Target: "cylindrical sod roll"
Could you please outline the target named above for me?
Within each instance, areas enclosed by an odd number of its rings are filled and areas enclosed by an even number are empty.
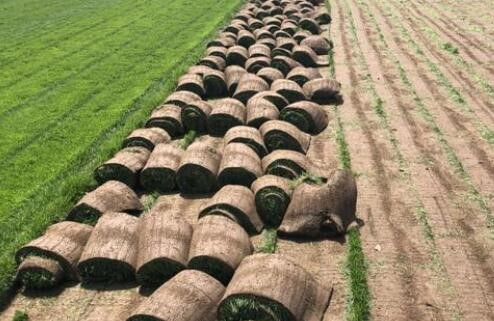
[[[261,158],[267,154],[267,150],[264,144],[261,134],[258,129],[248,126],[237,126],[228,130],[224,137],[225,144],[234,143],[241,143],[245,144],[251,148]]]
[[[255,196],[256,209],[264,224],[269,227],[278,227],[281,223],[287,208],[290,202],[290,199],[292,192],[290,185],[290,180],[285,178],[273,175],[265,175],[260,177],[253,183],[251,188]]]
[[[260,56],[256,56],[258,57],[253,57],[248,59],[245,64],[245,67],[248,72],[253,74],[257,73],[260,69],[267,67],[269,67],[271,62],[271,58],[270,57]]]
[[[209,56],[211,55],[220,57],[224,59],[226,59],[227,48],[226,48],[222,46],[213,46],[208,48],[207,47],[206,55]]]
[[[247,62],[248,56],[248,51],[245,47],[237,45],[238,46],[229,47],[226,55],[226,64],[229,66],[236,65],[242,67],[244,67],[246,60]]]
[[[141,147],[127,147],[116,153],[112,158],[101,165],[94,171],[94,177],[99,184],[102,184],[108,181],[114,180],[123,182],[124,183],[131,187],[135,186],[139,179],[139,174],[141,170],[145,165],[149,158],[150,152],[147,148]]]
[[[240,101],[245,105],[250,98],[261,91],[265,91],[269,89],[269,85],[265,80],[260,77],[250,73],[245,73],[240,79],[233,98],[234,98]]]
[[[152,151],[157,144],[170,142],[171,138],[165,130],[161,128],[157,127],[152,127],[150,128],[140,128],[135,130],[125,139],[123,143],[123,147],[144,147],[151,151]]]
[[[160,205],[160,199],[151,210],[143,215],[140,219],[138,233],[139,237],[136,278],[140,285],[154,287],[159,286],[184,269],[187,263],[190,244],[192,237],[192,227],[187,222],[179,211],[172,211],[165,207]]]
[[[193,130],[199,133],[203,133],[207,132],[207,118],[211,112],[212,108],[210,104],[205,101],[200,100],[192,103],[182,108],[181,113],[181,117],[182,123],[186,132]]]
[[[188,104],[199,100],[192,100],[185,104],[181,105],[167,104],[161,106],[157,108],[152,112],[151,116],[146,123],[146,127],[158,127],[163,129],[167,132],[170,137],[175,138],[183,135],[184,131],[181,119],[181,109]]]
[[[256,95],[250,99],[247,105],[247,125],[252,127],[259,128],[264,123],[270,120],[278,119],[279,115],[279,111],[275,104],[265,98],[267,96],[260,95]]]
[[[249,236],[241,226],[227,217],[216,215],[211,215],[200,219],[194,230],[190,249],[188,267],[194,269],[202,271],[214,277],[224,285],[227,285],[236,269],[244,257],[248,256],[252,253],[253,249]]]
[[[225,216],[237,222],[241,226],[242,226],[249,235],[257,234],[261,231],[263,224],[255,209],[254,195],[250,189],[244,186],[238,185],[227,185],[220,189],[207,204],[200,209],[199,218],[209,215],[216,215]]]
[[[139,219],[124,213],[110,212],[101,217],[95,227],[85,247],[78,264],[78,270],[83,283],[96,283],[100,282],[111,283],[117,283],[135,280],[135,268],[136,264],[138,240],[137,233]]]
[[[272,103],[276,106],[278,110],[280,110],[287,106],[289,104],[285,97],[274,91],[265,91],[257,94],[252,97],[251,99],[255,99],[261,97],[267,100]]]
[[[239,45],[244,47],[248,49],[250,46],[255,44],[256,40],[255,36],[249,31],[247,30],[240,30],[238,34],[237,42]]]
[[[246,320],[321,321],[328,306],[331,295],[331,290],[322,287],[304,268],[279,254],[256,254],[246,257],[241,263],[228,286],[218,309],[218,321]]]
[[[177,173],[177,184],[181,192],[185,194],[206,194],[214,192],[217,188],[218,184],[216,179],[222,155],[208,144],[203,142],[194,142],[188,147],[183,156]]]
[[[220,164],[218,178],[218,182],[220,186],[231,185],[242,185],[250,188],[253,181],[258,177],[262,175],[261,160],[254,150],[242,143],[229,143],[224,149],[223,156]]]
[[[314,79],[321,78],[322,78],[322,76],[319,71],[315,68],[297,67],[296,67],[287,75],[287,79],[296,82],[300,86],[304,86],[305,83]]]
[[[302,88],[295,82],[291,80],[285,79],[281,79],[273,82],[271,86],[271,90],[276,92],[283,96],[290,103],[301,101],[306,99],[305,94]]]
[[[243,67],[232,65],[233,66],[228,66],[225,70],[225,77],[228,90],[228,92],[232,97],[236,90],[241,77],[247,72]]]
[[[215,321],[217,305],[224,292],[224,286],[217,280],[211,276],[203,272],[195,270],[186,270],[179,273],[159,288],[149,297],[142,302],[131,314],[127,321],[163,321],[167,320],[180,321]]]
[[[203,81],[205,89],[205,96],[209,98],[215,98],[222,97],[226,96],[227,92],[227,82],[226,84],[225,74],[221,71],[209,68],[211,69],[204,72],[203,77]]]
[[[335,80],[329,79],[322,79],[318,79],[312,80],[304,84],[303,89],[308,99],[309,99],[316,103],[324,105],[331,104],[337,102],[339,94],[341,88],[341,84]]]
[[[140,176],[140,181],[145,190],[151,192],[155,191],[162,194],[171,192],[176,189],[176,174],[184,152],[181,148],[170,144],[159,144],[152,153],[146,165],[143,169]]]
[[[265,156],[262,160],[262,164],[263,170],[265,174],[270,174],[286,178],[292,180],[296,178],[309,170],[311,165],[307,157],[303,154],[295,151],[287,150],[276,150]]]
[[[181,107],[183,107],[188,104],[196,100],[201,100],[200,96],[192,92],[188,91],[175,91],[175,92],[168,96],[166,100],[164,101],[163,105],[175,105]]]
[[[307,18],[304,18],[299,21],[299,25],[302,29],[306,30],[315,35],[317,35],[321,33],[321,29],[318,22],[315,20],[311,18],[305,17]]]
[[[264,123],[260,128],[261,135],[262,135],[267,148],[271,152],[278,149],[291,150],[306,154],[310,143],[310,135],[303,132],[294,125],[284,121],[276,120],[272,120]]]
[[[94,190],[84,195],[83,197],[68,214],[67,219],[73,221],[94,223],[100,216],[106,212],[125,212],[134,215],[139,215],[144,208],[135,192],[125,184],[118,181],[108,181]]]
[[[283,79],[284,75],[277,69],[270,67],[266,67],[261,69],[255,74],[263,79],[271,86],[272,82],[278,79]]]
[[[255,44],[250,47],[248,51],[249,52],[249,56],[250,58],[255,57],[271,57],[271,51],[269,47],[265,45],[261,44]]]
[[[303,66],[308,67],[317,67],[326,66],[329,64],[329,60],[324,56],[319,57],[314,50],[307,46],[300,45],[295,47],[294,48],[292,54],[293,59],[298,62]]]
[[[299,101],[284,108],[280,113],[280,119],[288,122],[294,125],[304,132],[311,134],[317,134],[323,131],[328,126],[329,120],[324,108],[315,103],[307,101]]]
[[[303,39],[300,43],[301,45],[308,46],[313,50],[319,55],[327,55],[331,47],[330,43],[327,39],[320,35],[312,35]]]
[[[194,93],[202,97],[205,95],[205,90],[202,78],[200,75],[194,74],[185,74],[179,78],[178,83],[176,90],[177,91],[189,91]]]
[[[205,57],[200,60],[199,64],[202,65],[209,67],[216,70],[223,71],[226,65],[225,59],[221,57],[215,55],[211,55]]]
[[[216,102],[216,105],[211,112],[208,118],[208,131],[211,136],[215,136],[219,137],[224,136],[227,130],[233,127],[245,124],[246,116],[246,108],[243,103],[236,99],[230,98],[224,98]]]
[[[33,256],[28,256],[19,266],[16,275],[16,280],[26,289],[42,290],[56,287],[63,279],[64,275],[63,269],[57,261],[43,257]]]
[[[271,66],[281,71],[285,76],[294,68],[300,66],[300,63],[299,63],[290,57],[285,56],[281,55],[279,55],[275,57],[274,56],[271,62]]]

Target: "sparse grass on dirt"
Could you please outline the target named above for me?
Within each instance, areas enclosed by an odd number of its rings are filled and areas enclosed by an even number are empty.
[[[277,230],[273,228],[269,228],[271,229],[264,229],[262,235],[262,243],[256,248],[256,252],[259,253],[267,253],[271,254],[276,252],[277,242]]]
[[[28,321],[29,319],[29,317],[27,313],[23,311],[17,310],[16,309],[14,316],[13,315],[12,321]]]

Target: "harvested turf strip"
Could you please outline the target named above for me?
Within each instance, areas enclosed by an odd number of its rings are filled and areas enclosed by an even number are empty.
[[[290,182],[288,179],[272,175],[264,175],[256,180],[252,185],[251,189],[255,195],[256,210],[262,220],[267,227],[278,227],[281,223],[290,202],[292,191],[290,187]]]
[[[69,280],[78,280],[78,274],[75,267],[91,234],[93,227],[88,225],[74,222],[65,221],[50,226],[42,236],[32,241],[18,250],[16,253],[16,262],[22,266],[22,262],[32,257],[39,257],[57,262],[63,270],[64,279]],[[54,264],[46,265],[47,270],[51,271],[55,274],[56,269],[47,269]],[[31,264],[27,264],[32,268],[33,262],[31,259]]]
[[[311,137],[297,128],[297,127],[287,122],[278,120],[273,120],[266,122],[259,128],[267,148],[271,152],[278,149],[291,150],[306,154],[309,147]]]
[[[250,73],[245,73],[240,79],[233,97],[234,98],[240,101],[245,105],[250,98],[256,94],[260,92],[265,91],[269,89],[269,85],[265,80],[260,77]]]
[[[217,176],[222,154],[214,149],[210,144],[202,142],[195,142],[188,147],[183,156],[176,175],[177,184],[181,192],[185,194],[206,194],[214,192],[218,187]]]
[[[249,235],[258,234],[261,230],[263,224],[255,209],[254,195],[250,189],[239,185],[226,185],[217,192],[201,209],[199,214],[199,218],[209,215],[223,215],[235,221],[244,228]]]
[[[331,291],[318,284],[310,274],[303,268],[279,254],[255,254],[245,258],[239,266],[227,288],[218,308],[218,321],[258,320],[267,321],[321,321],[328,306],[331,295]]]
[[[311,165],[307,157],[303,154],[299,152],[288,150],[275,150],[262,159],[262,165],[264,173],[284,177],[291,180],[296,178],[309,170]]]
[[[116,153],[112,158],[101,165],[94,171],[94,178],[100,185],[108,181],[119,181],[124,183],[130,187],[134,187],[139,180],[139,174],[141,170],[147,163],[150,153],[149,149],[142,147],[127,147]]]
[[[218,281],[204,272],[193,270],[186,270],[179,273],[159,288],[149,297],[142,302],[131,314],[127,321],[162,321],[166,320],[181,321],[215,321],[217,305],[223,294],[225,289],[223,285]]]
[[[188,268],[200,270],[214,277],[226,286],[233,275],[234,271],[238,266],[244,257],[252,254],[253,248],[249,236],[242,227],[230,219],[222,216],[212,215],[200,219],[194,230],[189,255]]]
[[[232,96],[235,92],[238,85],[240,79],[243,75],[247,73],[247,72],[243,67],[235,65],[230,65],[232,66],[228,66],[225,70],[225,78],[229,95]]]
[[[246,107],[239,101],[235,99],[231,98],[225,98],[218,101],[216,106],[211,112],[208,118],[208,131],[211,136],[215,136],[219,137],[223,136],[230,128],[241,125],[245,125],[246,115]]]
[[[184,153],[182,149],[171,144],[159,144],[153,151],[146,165],[143,169],[140,175],[140,181],[145,190],[151,192],[157,192],[162,194],[171,192],[176,190],[176,173],[178,169]]]
[[[258,128],[267,121],[271,120],[278,119],[279,115],[279,111],[275,104],[265,98],[267,96],[260,95],[256,95],[249,100],[247,106],[247,125],[253,127]]]
[[[80,222],[86,222],[94,224],[103,213],[108,212],[125,212],[134,215],[140,214],[143,209],[143,206],[135,192],[124,183],[117,181],[108,181],[93,191],[86,194],[84,196],[69,213],[67,217],[68,220]]]
[[[188,91],[198,95],[198,96],[203,97],[205,96],[205,90],[202,77],[200,75],[194,74],[190,74],[190,73],[182,76],[178,79],[178,83],[177,86],[176,91]]]
[[[38,290],[54,288],[56,286],[61,282],[64,276],[64,272],[61,266],[56,260],[35,256],[28,256],[20,265],[17,270],[16,279],[24,289],[32,290]]]
[[[294,125],[304,132],[311,134],[317,134],[323,131],[328,125],[329,121],[326,111],[318,104],[307,101],[302,101],[293,103],[283,109],[280,113],[280,119],[288,122]]]
[[[246,126],[237,126],[228,130],[224,136],[224,140],[225,144],[234,143],[242,143],[248,146],[257,153],[260,158],[264,157],[267,153],[267,150],[264,144],[261,134],[258,129],[252,127]]]
[[[211,112],[212,108],[210,104],[204,101],[196,101],[182,108],[181,113],[181,118],[184,128],[187,132],[192,130],[199,133],[203,133],[207,132],[207,118]]]
[[[183,217],[183,214],[177,211],[170,211],[168,204],[165,199],[159,199],[150,211],[146,213],[140,218],[138,234],[139,238],[138,249],[136,278],[140,285],[155,287],[159,286],[185,268],[187,262],[190,244],[193,232],[192,228]]]
[[[294,190],[291,201],[279,230],[282,234],[316,238],[340,235],[345,233],[351,228],[356,227],[356,213],[357,188],[355,180],[351,171],[345,170],[335,170],[330,175],[326,183],[322,184],[314,184],[304,183],[300,185]]]
[[[125,213],[109,212],[102,216],[98,221],[83,251],[77,266],[81,279],[83,283],[107,283],[111,284],[135,280],[135,270],[137,255],[138,236],[137,235],[139,219]]]
[[[281,79],[273,82],[271,86],[271,90],[276,92],[282,96],[291,104],[295,102],[302,101],[306,99],[305,95],[302,88],[295,82],[290,80],[285,79]]]
[[[144,147],[151,151],[153,150],[155,146],[161,143],[166,143],[170,142],[171,138],[165,130],[161,128],[157,127],[152,127],[150,128],[140,128],[135,130],[125,139],[123,143],[123,147]]]
[[[218,182],[220,186],[231,185],[242,185],[250,188],[251,183],[262,175],[261,159],[259,157],[251,148],[244,144],[240,143],[231,143],[226,145],[223,152],[223,156],[220,164],[218,176]]]
[[[322,78],[321,74],[320,73],[316,68],[296,67],[287,75],[287,79],[295,82],[300,86],[302,87],[306,82],[316,79]]]
[[[303,89],[308,99],[309,99],[316,103],[324,105],[332,104],[336,103],[341,99],[340,94],[341,84],[335,80],[329,79],[316,79],[308,82],[304,84]]]
[[[145,127],[158,127],[163,129],[167,132],[170,137],[175,138],[183,135],[184,131],[180,115],[181,115],[181,109],[191,103],[192,103],[198,100],[191,100],[193,101],[188,101],[182,105],[177,105],[168,103],[159,107],[152,112],[151,116],[147,122]]]
[[[209,98],[217,98],[226,96],[228,90],[224,72],[222,71],[210,68],[211,69],[206,70],[203,76],[203,80],[205,88],[205,96]]]

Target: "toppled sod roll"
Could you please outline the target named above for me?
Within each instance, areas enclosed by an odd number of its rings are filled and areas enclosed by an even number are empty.
[[[321,321],[329,304],[332,290],[325,288],[316,282],[314,278],[302,267],[280,254],[255,254],[245,258],[239,266],[227,288],[218,308],[218,321],[246,320],[261,321]]]
[[[291,180],[296,178],[303,174],[311,169],[311,164],[305,154],[299,152],[288,150],[275,150],[269,154],[262,159],[262,165],[264,173],[278,176],[287,178]]]
[[[250,189],[244,186],[238,185],[227,185],[223,187],[213,196],[211,200],[202,207],[199,214],[199,219],[208,215],[218,215],[227,217],[238,223],[249,235],[258,234],[262,228],[262,222],[255,209],[254,195]]]
[[[79,276],[77,272],[76,265],[93,229],[90,225],[66,221],[49,226],[42,236],[32,241],[17,251],[15,257],[17,263],[20,264],[18,270],[17,279],[26,289],[38,289],[54,287],[62,280],[78,280]]]
[[[314,19],[306,17],[307,18],[304,18],[299,21],[299,25],[302,29],[306,30],[315,35],[317,35],[321,33],[321,29],[318,22]]]
[[[289,206],[279,230],[282,234],[316,238],[321,237],[330,237],[346,233],[349,229],[357,227],[356,218],[356,214],[357,188],[355,180],[351,171],[345,170],[335,170],[330,174],[325,183],[319,184],[304,183],[295,188],[292,197],[292,201]]]
[[[295,82],[300,86],[302,87],[307,82],[315,79],[322,78],[322,76],[316,68],[296,67],[287,75],[287,79]]]
[[[285,97],[284,97],[278,93],[273,91],[263,91],[253,96],[251,99],[256,99],[262,97],[262,98],[267,100],[272,103],[276,106],[278,110],[280,110],[287,106],[289,104]]]
[[[206,102],[201,100],[192,103],[182,108],[181,113],[181,117],[182,123],[186,132],[188,132],[192,130],[198,133],[203,133],[207,132],[207,118],[211,112],[212,108],[210,104]]]
[[[328,126],[329,120],[324,108],[315,103],[307,101],[299,101],[284,108],[280,113],[280,119],[288,122],[294,125],[304,132],[311,134],[319,134]]]
[[[204,97],[205,93],[205,90],[202,78],[200,75],[194,74],[185,74],[178,79],[178,84],[176,90],[177,91],[189,91],[196,94],[201,97]]]
[[[94,171],[94,177],[99,184],[114,180],[123,182],[124,183],[131,187],[135,186],[139,179],[139,174],[141,170],[145,165],[149,158],[150,152],[146,147],[127,147],[116,153],[112,158],[101,165]]]
[[[261,158],[267,154],[267,150],[264,144],[261,134],[258,129],[252,127],[246,126],[237,126],[228,130],[224,137],[225,144],[236,143],[243,143],[249,147]]]
[[[265,91],[269,89],[269,85],[265,80],[260,77],[250,73],[245,73],[240,79],[237,87],[233,97],[234,98],[240,101],[245,105],[251,97],[260,92]]]
[[[203,75],[203,81],[205,88],[205,96],[209,98],[215,98],[222,97],[226,96],[227,92],[227,85],[225,77],[225,74],[221,71],[209,68]]]
[[[282,96],[291,104],[296,102],[306,100],[305,94],[302,88],[295,82],[291,80],[285,79],[281,79],[273,82],[271,86],[271,90],[276,92]]]
[[[184,130],[181,118],[181,109],[188,105],[184,104],[180,106],[172,104],[166,104],[157,108],[152,112],[151,116],[146,123],[146,127],[158,127],[163,129],[167,132],[170,137],[175,138],[184,134]],[[189,102],[191,103],[198,100],[194,100]]]
[[[263,79],[271,86],[272,82],[278,79],[283,79],[284,75],[278,70],[274,68],[270,67],[265,67],[261,69],[255,74]]]
[[[271,120],[264,123],[259,129],[267,148],[271,152],[275,150],[291,150],[306,154],[308,150],[311,137],[297,128],[297,127],[287,122],[278,120]]]
[[[163,194],[176,190],[176,174],[183,156],[184,151],[180,148],[170,144],[159,144],[154,150],[145,166],[141,172],[140,179],[141,184],[145,189],[146,191],[153,192],[157,192]]]
[[[247,105],[247,125],[253,127],[258,128],[262,126],[265,122],[279,118],[279,111],[275,104],[268,100],[266,96],[260,95],[256,95],[250,99]]]
[[[228,48],[228,50],[226,56],[226,64],[229,66],[236,65],[242,67],[244,67],[246,62],[248,58],[248,51],[245,47],[238,45]]]
[[[242,260],[253,252],[253,248],[249,236],[241,226],[227,217],[213,215],[201,218],[195,228],[192,239],[189,256],[188,268],[202,271],[212,276],[218,280],[224,285],[227,285],[236,269]]]
[[[179,211],[173,211],[168,208],[168,203],[161,202],[159,198],[157,202],[150,211],[146,213],[140,218],[138,234],[139,236],[136,279],[140,285],[151,287],[155,287],[159,286],[181,271],[186,267],[193,229],[187,222]]]
[[[248,59],[245,64],[245,67],[248,72],[253,74],[257,73],[260,69],[267,67],[269,67],[271,63],[271,58],[269,57],[260,56],[256,57],[253,57]]]
[[[273,175],[265,175],[260,177],[252,184],[251,188],[255,196],[256,209],[264,224],[268,227],[278,227],[281,223],[287,208],[290,202],[292,191],[289,180],[285,178]]]
[[[286,76],[292,69],[296,67],[301,66],[298,62],[291,58],[283,55],[278,55],[274,57],[273,58],[271,62],[271,66],[279,70]]]
[[[218,280],[203,272],[195,270],[186,270],[179,273],[159,288],[149,297],[144,300],[131,314],[127,321],[159,321],[170,320],[177,321],[215,321],[217,305],[224,292],[225,288]]]
[[[216,179],[222,155],[221,153],[217,151],[209,144],[202,142],[194,142],[188,147],[183,156],[178,169],[176,179],[178,187],[183,194],[208,194],[217,190],[218,184]]]
[[[163,105],[175,105],[183,108],[183,107],[192,102],[197,100],[201,100],[200,96],[192,92],[188,91],[175,91],[175,92],[168,96]]]
[[[227,37],[232,39],[236,41],[237,39],[237,33],[224,30],[225,31],[220,32],[219,36],[222,37]]]
[[[161,128],[155,127],[150,128],[140,128],[135,130],[125,139],[123,143],[123,147],[144,147],[151,151],[152,151],[157,144],[170,142],[171,138],[166,131]]]
[[[326,38],[320,35],[311,35],[306,37],[302,40],[300,42],[301,45],[310,47],[313,50],[319,55],[327,55],[331,49],[332,49],[331,44]]]
[[[244,125],[246,118],[246,108],[243,103],[236,99],[230,98],[225,98],[218,101],[208,117],[208,131],[211,136],[221,137],[231,128],[237,126]]]
[[[340,99],[339,95],[341,87],[341,84],[335,80],[321,78],[312,80],[304,84],[303,89],[308,99],[312,100],[314,102],[319,104],[326,105],[331,104],[336,102]]]
[[[240,143],[231,143],[226,145],[223,152],[223,156],[220,164],[218,178],[218,182],[220,186],[231,185],[241,185],[249,187],[256,178],[262,175],[261,160],[257,154],[247,145]]]
[[[72,221],[94,223],[106,212],[125,212],[134,215],[139,215],[144,208],[135,192],[124,183],[117,181],[108,181],[91,192],[87,193],[75,206],[68,214],[67,219]]]
[[[242,67],[234,65],[230,66],[228,66],[225,70],[225,75],[226,83],[229,95],[232,97],[236,90],[241,77],[248,72]]]
[[[226,65],[225,59],[221,57],[213,55],[212,55],[204,57],[200,60],[199,64],[202,65],[209,67],[216,70],[222,71],[225,69]]]
[[[131,281],[135,279],[135,268],[136,264],[138,240],[137,233],[139,223],[139,219],[125,213],[109,212],[104,215],[99,219],[92,232],[82,253],[77,267],[83,283],[100,283],[102,282],[110,284]]]

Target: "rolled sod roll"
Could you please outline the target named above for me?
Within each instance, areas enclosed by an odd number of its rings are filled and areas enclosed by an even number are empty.
[[[315,79],[322,78],[322,76],[319,71],[315,68],[297,67],[296,67],[287,75],[287,79],[295,82],[300,86],[302,87],[307,82]]]
[[[313,50],[308,46],[299,45],[299,46],[294,47],[292,54],[293,59],[299,63],[303,66],[308,67],[320,67],[329,65],[329,61],[326,56],[319,57],[314,50]]]
[[[292,52],[291,54],[291,50],[279,47],[277,47],[273,49],[272,54],[273,59],[277,57],[276,61],[277,60],[281,59],[281,57],[286,57],[291,58]]]
[[[237,87],[233,97],[234,98],[240,101],[245,105],[251,97],[260,92],[265,91],[269,89],[269,85],[265,80],[260,77],[250,73],[245,73],[240,79]]]
[[[250,189],[244,186],[238,185],[226,185],[219,190],[212,198],[211,200],[202,207],[199,214],[199,219],[208,215],[217,215],[224,216],[238,223],[250,235],[258,234],[261,231],[263,224],[255,209],[254,195]]]
[[[27,288],[44,288],[56,286],[62,279],[67,280],[79,280],[79,275],[76,266],[93,229],[90,225],[65,221],[49,226],[42,236],[32,241],[18,250],[15,256],[16,261],[19,265],[17,279]]]
[[[222,154],[210,146],[212,145],[202,142],[194,142],[188,147],[183,156],[178,169],[176,178],[178,187],[183,194],[208,194],[214,192],[218,186],[216,177],[217,176]]]
[[[293,49],[297,44],[297,43],[293,38],[285,37],[278,37],[276,40],[276,48],[279,48],[287,50],[291,53],[291,52]]]
[[[252,184],[251,188],[255,196],[256,209],[260,217],[266,226],[277,228],[281,223],[287,208],[290,202],[290,198],[292,194],[292,190],[290,184],[291,181],[285,178],[273,175],[265,175],[260,177]]]
[[[316,184],[304,183],[295,188],[292,197],[292,201],[289,206],[279,230],[282,234],[316,238],[321,237],[330,237],[346,233],[348,230],[357,226],[356,219],[356,214],[357,188],[355,180],[351,171],[345,170],[336,170],[329,175],[327,182],[321,185]]]
[[[279,111],[275,104],[266,99],[265,100],[265,96],[255,96],[248,101],[247,108],[247,125],[253,127],[258,128],[267,121],[277,119],[279,118]]]
[[[221,37],[227,37],[232,39],[236,41],[237,39],[237,33],[232,32],[224,30],[225,31],[223,31],[218,35]]]
[[[246,126],[237,126],[228,130],[224,137],[225,144],[236,143],[242,143],[248,146],[261,158],[267,154],[267,150],[262,137],[258,129],[252,127]]]
[[[264,27],[264,25],[260,19],[254,18],[250,18],[248,21],[248,23],[249,29],[254,30],[259,29],[263,27]]]
[[[280,26],[280,29],[285,32],[291,35],[292,36],[295,34],[298,28],[298,26],[294,21],[290,20],[284,20]]]
[[[224,292],[225,288],[218,280],[203,272],[195,270],[186,270],[179,273],[159,288],[149,297],[144,300],[131,314],[127,321],[163,321],[167,320],[180,321],[215,321],[217,305]]]
[[[260,69],[267,67],[269,67],[271,63],[271,59],[272,58],[268,57],[258,56],[260,57],[253,57],[248,59],[245,64],[245,67],[248,72],[253,74],[257,73]]]
[[[64,274],[63,270],[59,263],[55,260],[37,256],[28,256],[19,266],[16,275],[16,280],[26,289],[41,290],[53,288],[57,286],[63,280]]]
[[[164,105],[175,105],[181,107],[183,107],[192,102],[197,100],[201,100],[200,96],[192,92],[188,91],[175,91],[175,92],[168,96],[166,100],[164,101]]]
[[[163,129],[167,132],[170,137],[174,138],[184,135],[184,130],[183,125],[181,119],[181,109],[188,105],[182,105],[182,106],[170,104],[166,104],[159,107],[152,112],[151,116],[146,123],[146,127],[158,127]],[[188,104],[193,102],[191,100]]]
[[[226,48],[228,48],[234,45],[235,45],[235,40],[231,39],[233,38],[225,37],[219,37],[211,41],[207,44],[207,48],[214,46],[222,46]]]
[[[257,40],[255,45],[252,46],[262,45],[266,45],[271,51],[272,47],[269,44],[263,43],[262,44],[261,40],[266,39],[274,39],[271,31],[268,28],[270,27],[265,27],[262,29],[255,29],[253,32]],[[249,47],[249,53],[250,51],[251,47],[250,49]]]
[[[181,118],[183,126],[186,132],[193,130],[199,133],[203,133],[207,132],[207,118],[211,112],[212,108],[210,104],[205,101],[196,101],[182,108],[181,113]]]
[[[329,13],[323,11],[319,11],[315,13],[312,18],[316,20],[318,23],[322,25],[331,23],[331,17],[329,14]]]
[[[286,32],[281,30],[278,30],[274,32],[274,37],[277,38],[291,38],[291,35],[290,34]]]
[[[213,215],[201,218],[195,228],[192,239],[189,256],[188,268],[202,271],[212,276],[218,280],[226,286],[232,277],[235,270],[243,259],[253,253],[253,247],[251,242],[249,236],[241,226],[227,217]]]
[[[87,193],[75,206],[69,213],[67,217],[68,220],[79,222],[87,222],[94,223],[104,212],[125,212],[134,215],[139,215],[144,208],[135,192],[124,183],[117,181],[108,181],[91,192]]]
[[[216,70],[222,71],[225,69],[226,65],[226,61],[222,58],[218,56],[211,55],[205,57],[200,60],[199,64],[202,65],[209,67]]]
[[[323,131],[328,126],[329,120],[324,108],[315,103],[307,101],[300,101],[289,105],[280,112],[280,119],[291,123],[303,131],[310,134],[317,134]]]
[[[167,143],[172,139],[164,129],[157,127],[152,127],[150,128],[140,128],[135,130],[125,139],[123,143],[123,147],[144,147],[151,151],[152,151],[157,144],[163,143]]]
[[[280,110],[287,106],[289,104],[285,97],[284,97],[278,93],[273,91],[265,91],[257,94],[252,97],[251,99],[257,99],[260,97],[267,100],[272,103]]]
[[[263,22],[265,26],[270,25],[275,25],[279,27],[281,26],[281,20],[274,17],[269,17],[269,16],[265,18],[264,17]]]
[[[263,79],[271,86],[272,82],[278,79],[283,79],[284,75],[278,70],[274,68],[270,67],[265,67],[261,69],[255,74]]]
[[[145,189],[146,191],[153,192],[157,192],[162,194],[171,192],[176,190],[176,174],[183,156],[184,151],[180,148],[170,144],[159,144],[152,153],[147,163],[141,172],[140,179],[141,184]]]
[[[179,78],[178,83],[176,90],[177,91],[189,91],[196,94],[201,97],[204,97],[205,93],[205,90],[202,78],[200,75],[194,74],[185,74]]]
[[[267,46],[263,44],[259,44],[257,43],[248,48],[250,49],[248,51],[249,54],[249,58],[258,57],[271,57],[271,49]]]
[[[262,164],[263,170],[265,174],[270,174],[286,178],[291,180],[296,178],[308,171],[312,167],[307,157],[302,153],[294,151],[288,150],[276,150],[265,156],[262,160]]]
[[[216,70],[211,68],[203,74],[203,81],[205,88],[205,96],[209,98],[215,98],[222,97],[226,96],[227,92],[227,85],[225,75],[222,71]]]
[[[82,253],[77,267],[83,283],[97,283],[104,282],[109,284],[123,282],[131,281],[135,279],[138,239],[137,235],[139,219],[125,213],[109,212],[104,215],[99,219],[92,232]]]
[[[258,39],[257,44],[262,44],[267,46],[272,50],[275,48],[276,44],[276,40],[272,38],[272,34],[270,37],[265,37],[259,36],[262,37]]]
[[[226,27],[225,27],[224,31],[232,33],[236,35],[238,35],[238,33],[240,30],[244,30],[248,28],[248,25],[244,22],[240,20],[232,20],[230,24]]]
[[[308,99],[309,99],[316,103],[325,105],[334,103],[339,100],[339,95],[341,87],[341,84],[335,80],[329,79],[321,79],[323,78],[309,81],[303,87],[303,89]]]
[[[187,264],[188,256],[193,230],[191,225],[184,219],[183,214],[178,211],[173,211],[161,204],[159,199],[151,210],[143,215],[140,219],[138,233],[139,237],[137,261],[137,267],[136,278],[139,284],[146,286],[153,287],[159,286],[184,269]]]
[[[245,258],[239,266],[227,288],[218,308],[218,321],[242,320],[277,321],[321,321],[328,306],[331,296],[331,289],[327,289],[316,282],[312,275],[299,265],[279,254],[255,254]]]
[[[101,165],[94,171],[94,177],[99,184],[114,180],[123,182],[124,183],[131,187],[135,186],[139,179],[139,173],[145,165],[149,158],[150,152],[147,148],[141,147],[127,147],[116,153],[112,158]]]
[[[225,77],[228,90],[228,92],[232,97],[235,92],[238,85],[240,79],[247,71],[242,67],[234,65],[230,66],[228,66],[225,70]]]
[[[230,98],[225,98],[218,101],[216,106],[211,112],[208,118],[208,131],[211,136],[221,137],[225,134],[227,130],[233,127],[243,125],[245,124],[246,116],[246,108],[243,103],[236,99]]]
[[[284,79],[280,79],[273,82],[271,86],[271,90],[276,92],[285,98],[290,104],[296,102],[301,101],[306,99],[305,94],[302,88],[295,82],[291,80]]]
[[[298,62],[291,58],[286,56],[280,55],[279,55],[275,57],[274,56],[271,62],[271,66],[281,71],[285,76],[294,68],[298,66],[301,66]]]
[[[215,46],[207,48],[206,53],[207,56],[217,56],[222,58],[226,60],[226,58],[227,48],[220,46]]]
[[[305,37],[300,43],[301,45],[310,47],[313,50],[319,55],[327,55],[331,49],[331,45],[329,41],[324,37],[320,35],[312,35]]]
[[[250,188],[253,181],[263,174],[262,173],[261,160],[255,151],[254,151],[247,145],[240,143],[229,143],[224,149],[223,156],[220,164],[218,178],[218,182],[220,186],[231,185],[242,185]]]
[[[244,67],[246,60],[247,62],[248,56],[248,51],[245,47],[238,45],[228,48],[228,50],[226,56],[226,64],[229,66],[236,65],[242,67]]]
[[[198,75],[202,77],[204,73],[210,69],[209,67],[201,65],[194,65],[189,68],[187,72],[189,74],[194,74]]]
[[[270,153],[271,152],[278,149],[287,150],[291,150],[306,154],[309,147],[311,136],[303,132],[294,125],[284,121],[276,120],[271,120],[264,123],[259,130]]]
[[[308,37],[313,35],[313,34],[306,30],[299,30],[293,35],[293,39],[299,43],[300,43],[305,39]]]
[[[303,29],[308,31],[313,34],[317,35],[321,33],[321,29],[317,21],[311,18],[306,17],[306,18],[301,19],[299,22],[299,26]]]

